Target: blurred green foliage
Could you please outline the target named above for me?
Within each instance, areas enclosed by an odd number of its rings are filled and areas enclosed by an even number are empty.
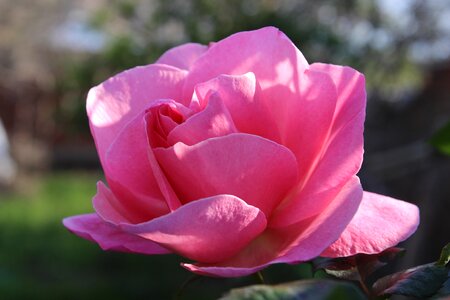
[[[67,127],[87,133],[85,110],[85,97],[88,89],[120,71],[139,65],[152,63],[167,49],[186,42],[195,42],[206,44],[212,41],[217,41],[239,31],[256,29],[266,26],[276,26],[288,36],[301,50],[310,62],[318,61],[351,66],[363,72],[366,76],[369,89],[386,98],[396,98],[406,90],[420,88],[421,73],[418,65],[411,60],[409,53],[411,42],[428,38],[426,34],[420,35],[414,29],[407,33],[399,31],[397,22],[383,12],[376,1],[360,0],[331,1],[249,0],[212,1],[204,0],[145,1],[114,0],[89,13],[88,26],[103,33],[107,41],[102,51],[86,55],[74,56],[64,62],[64,71],[59,80],[59,90],[63,100],[63,104],[57,114],[61,124],[66,123]],[[419,5],[412,7],[420,12],[423,7]],[[418,16],[416,22],[420,25],[421,20]]]
[[[441,128],[434,134],[430,140],[430,143],[443,154],[450,155],[450,120],[448,123]]]
[[[153,256],[108,252],[103,251],[96,245],[72,235],[62,226],[61,219],[71,215],[92,212],[91,199],[95,192],[95,182],[100,177],[97,173],[61,172],[46,175],[28,187],[26,194],[0,194],[0,299],[172,299],[186,279],[193,275],[178,265],[183,259],[174,255]],[[181,299],[214,299],[219,297],[231,288],[258,283],[257,277],[250,276],[238,279],[216,279],[204,277],[186,286],[181,293]],[[309,265],[290,266],[286,265],[276,265],[264,271],[266,280],[272,283],[308,277],[311,273]]]

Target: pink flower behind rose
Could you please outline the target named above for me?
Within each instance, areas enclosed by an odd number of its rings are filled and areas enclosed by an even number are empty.
[[[87,106],[91,129],[109,187],[99,181],[97,194],[93,199],[95,213],[65,218],[64,225],[75,234],[98,243],[103,249],[150,254],[176,253],[197,262],[182,266],[199,274],[228,277],[248,275],[274,263],[295,263],[312,259],[320,255],[331,257],[350,256],[359,253],[378,253],[406,239],[416,230],[419,220],[417,207],[402,201],[363,191],[357,173],[362,163],[363,149],[363,128],[366,100],[364,76],[351,68],[324,64],[308,64],[302,54],[285,35],[275,28],[269,27],[258,30],[238,33],[211,45],[187,44],[169,50],[154,64],[128,70],[113,77],[89,91]]]

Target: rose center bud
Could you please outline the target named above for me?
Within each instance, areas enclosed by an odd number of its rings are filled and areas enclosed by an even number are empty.
[[[146,118],[147,124],[147,130],[149,137],[149,141],[152,148],[157,147],[162,147],[166,148],[170,146],[167,140],[168,136],[172,130],[185,121],[186,119],[185,115],[183,114],[175,104],[168,102],[170,103],[165,103],[152,107],[147,110]]]

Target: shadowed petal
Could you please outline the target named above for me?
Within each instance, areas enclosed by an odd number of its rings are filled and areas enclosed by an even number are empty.
[[[78,236],[96,243],[104,250],[110,250],[124,252],[131,252],[151,255],[152,254],[162,254],[171,253],[168,250],[151,241],[145,239],[138,236],[127,233],[112,224],[106,223],[99,218],[96,214],[85,214],[66,218],[62,221],[65,227]]]
[[[106,186],[103,182],[99,181],[97,184],[97,193],[92,200],[94,209],[99,216],[106,222],[116,225],[123,222],[130,223],[138,222],[140,216],[135,216],[133,211],[126,209],[122,204]]]
[[[93,198],[93,206],[98,215],[106,222],[116,225],[120,223],[139,223],[167,213],[169,212],[168,208],[165,202],[160,199],[152,199],[148,197],[146,198],[149,202],[145,204],[146,209],[150,211],[150,215],[147,214],[146,218],[142,218],[142,211],[140,211],[135,207],[130,208],[130,204],[125,205],[120,201],[117,198],[103,182],[99,181],[97,184],[97,193]]]

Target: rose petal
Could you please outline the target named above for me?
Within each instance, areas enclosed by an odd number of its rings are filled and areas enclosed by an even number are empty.
[[[284,33],[273,27],[266,27],[258,30],[236,33],[214,44],[200,57],[193,64],[184,89],[184,95],[185,99],[190,99],[194,90],[196,84],[207,81],[220,75],[220,74],[241,75],[252,71],[261,84],[263,90],[274,85],[283,85],[288,86],[289,83],[307,68],[308,64],[301,53]]]
[[[355,70],[347,67],[317,64],[312,64],[310,70],[326,70],[326,74],[333,80],[337,90],[337,98],[335,104],[333,118],[330,131],[326,142],[323,146],[321,157],[311,177],[308,181],[308,185],[311,185],[311,190],[317,191],[324,190],[337,186],[341,183],[345,182],[359,171],[363,157],[363,136],[366,101],[366,97],[364,76]]]
[[[267,137],[286,146],[294,151],[299,162],[300,172],[308,172],[315,157],[329,129],[335,107],[336,89],[328,75],[321,72],[307,71],[308,65],[302,54],[286,36],[273,27],[268,27],[259,30],[239,33],[231,36],[215,44],[200,58],[196,61],[186,81],[184,97],[191,95],[195,85],[222,74],[240,75],[249,72],[253,72],[261,87],[261,93],[264,98],[264,106],[272,113],[269,119],[276,120],[273,124],[264,122],[267,128],[271,128],[271,136]],[[252,111],[245,111],[250,116],[254,115]],[[282,136],[278,138],[274,137],[276,132]],[[300,174],[300,178],[305,177]]]
[[[73,233],[85,239],[95,242],[104,250],[108,250],[146,254],[162,254],[171,253],[168,250],[151,241],[145,239],[125,232],[111,224],[103,222],[96,214],[86,214],[65,218],[63,221],[64,226]]]
[[[158,161],[170,180],[180,199],[183,203],[219,194],[229,194],[237,196],[249,204],[258,207],[269,217],[274,207],[294,185],[297,180],[296,160],[291,151],[280,145],[258,136],[239,133],[216,138],[212,138],[191,146],[178,143],[171,147],[165,149],[161,148],[153,149]]]
[[[380,253],[386,249],[394,246],[411,236],[416,230],[419,224],[419,211],[416,205],[388,197],[368,192],[364,192],[363,200],[356,214],[339,239],[323,252],[321,256],[330,257],[342,257],[351,256],[359,253],[370,254]]]
[[[128,223],[132,223],[139,219],[140,216],[135,216],[133,211],[125,209],[121,202],[117,200],[113,193],[105,186],[103,182],[99,181],[97,184],[97,193],[92,200],[94,209],[99,216],[106,222],[113,224],[117,224],[125,222]]]
[[[222,136],[237,132],[232,119],[226,107],[218,95],[212,95],[205,109],[192,116],[183,123],[173,129],[166,138],[169,145],[173,145],[178,142],[181,142],[188,145],[192,145],[209,138]]]
[[[193,260],[213,263],[227,258],[237,253],[266,228],[266,218],[260,210],[231,195],[217,195],[212,197],[202,199],[186,204],[170,214],[166,215],[145,223],[136,225],[121,225],[126,231],[156,242],[173,251]]]
[[[364,75],[357,71],[349,67],[320,63],[315,63],[310,65],[310,69],[323,72],[330,75],[337,88],[338,96],[334,118],[334,126],[341,126],[346,123],[362,111],[364,111],[366,106],[366,96]]]
[[[276,215],[271,221],[271,226],[286,226],[310,217],[322,211],[332,200],[335,194],[347,180],[357,173],[361,166],[363,155],[363,136],[366,98],[364,78],[362,74],[350,68],[329,65],[313,64],[312,69],[330,74],[337,87],[337,100],[330,131],[327,137],[323,142],[318,161],[306,177],[304,186],[291,196],[291,198],[278,208]]]
[[[195,43],[188,43],[172,48],[164,53],[156,62],[158,64],[165,64],[173,66],[182,69],[189,70],[195,61],[204,53],[208,50],[208,46],[203,45]]]
[[[264,104],[261,98],[261,93],[260,88],[253,73],[250,72],[243,75],[221,75],[208,81],[195,86],[195,95],[198,100],[200,108],[206,107],[210,94],[217,94],[224,103],[230,113],[234,123],[239,132],[248,133],[258,135],[275,141],[279,135],[275,125],[274,121],[270,119],[271,115],[271,109]]]
[[[203,275],[226,277],[233,277],[244,276],[258,271],[272,264],[279,263],[297,263],[309,260],[320,255],[323,251],[327,247],[337,239],[355,214],[362,197],[362,189],[358,178],[355,175],[340,192],[332,202],[322,213],[315,217],[303,221],[285,228],[268,228],[265,232],[242,251],[237,256],[216,264],[183,264],[184,267],[193,272]]]
[[[176,209],[182,205],[171,185],[168,181],[166,176],[163,172],[155,157],[154,149],[148,146],[147,151],[148,160],[152,169],[154,175],[158,184],[160,190],[163,195],[170,210],[172,211]],[[159,111],[153,112],[150,109],[145,116],[145,121],[147,125],[147,141],[148,145],[154,144],[153,138],[154,134],[153,129],[157,120],[157,116],[153,115]]]
[[[95,140],[99,156],[103,166],[105,159],[106,151],[126,124],[132,120],[155,100],[166,98],[181,100],[181,92],[185,77],[188,72],[166,65],[147,65],[149,66],[137,67],[123,72],[111,78],[90,90],[87,99],[87,111],[90,123],[91,131]]]
[[[308,190],[309,193],[297,189],[291,192],[285,199],[283,203],[279,205],[275,211],[274,211],[269,223],[269,227],[274,228],[288,226],[309,218],[315,215],[313,212],[319,213],[325,209],[335,198],[340,191],[345,182],[342,184],[324,191],[317,191],[315,194],[314,191]]]
[[[180,124],[184,122],[187,118],[193,114],[194,112],[188,108],[172,100],[163,99],[154,102],[147,110],[146,118],[148,127],[147,128],[148,139],[152,148],[157,147],[168,147],[169,145],[167,141],[168,134]]]
[[[321,151],[328,136],[336,103],[337,95],[336,87],[330,77],[327,74],[307,69],[300,77],[296,83],[295,94],[286,88],[278,87],[277,98],[269,98],[265,97],[266,106],[271,108],[272,118],[277,121],[276,124],[280,137],[280,143],[292,150],[298,160],[299,176],[301,183],[306,182],[308,175],[314,168],[320,158]]]
[[[105,175],[112,190],[126,211],[136,217],[132,219],[136,224],[170,212],[166,200],[165,195],[160,190],[159,181],[162,181],[160,171],[154,169],[159,168],[155,162],[152,166],[148,153],[150,150],[147,134],[147,124],[145,118],[145,111],[138,115],[124,127],[110,147],[107,152],[104,164]]]
[[[155,216],[142,219],[140,211],[130,209],[129,205],[125,207],[109,189],[100,180],[97,184],[97,193],[93,199],[93,206],[96,212],[101,218],[104,221],[116,225],[120,223],[133,223],[133,224],[142,222],[164,214],[169,212],[169,211],[165,202],[157,199],[146,204],[146,208],[153,208],[154,211],[150,213]],[[163,211],[163,213],[158,213]]]

